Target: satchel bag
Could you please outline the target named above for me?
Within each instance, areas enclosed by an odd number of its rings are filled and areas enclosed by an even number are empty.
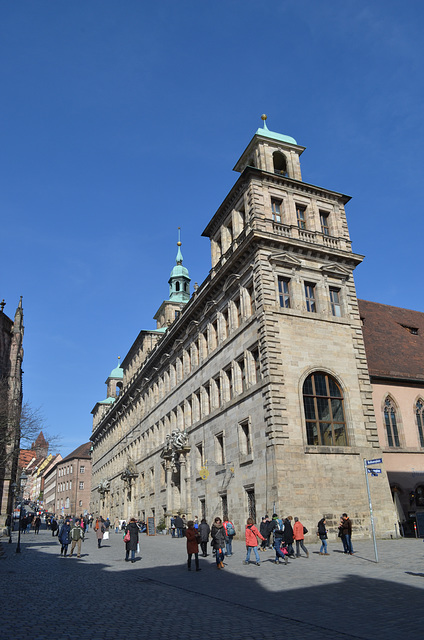
[[[125,535],[123,539],[125,543],[130,541],[130,531],[128,530]]]

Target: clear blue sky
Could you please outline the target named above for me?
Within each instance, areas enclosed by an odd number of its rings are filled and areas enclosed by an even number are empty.
[[[140,329],[154,327],[153,315],[168,294],[168,278],[176,256],[177,227],[181,225],[184,260],[193,282],[202,282],[210,269],[209,241],[200,234],[238,176],[231,169],[267,113],[269,129],[290,135],[307,148],[302,157],[303,180],[353,196],[346,209],[354,250],[367,258],[355,273],[359,298],[424,311],[422,291],[423,219],[423,3],[417,0],[399,1],[269,0],[229,0],[210,3],[165,0],[158,2],[95,0],[22,0],[3,3],[0,12],[0,127],[1,280],[0,297],[7,301],[5,312],[12,316],[22,294],[25,322],[24,399],[41,408],[46,418],[45,431],[62,435],[61,452],[63,456],[90,438],[92,406],[107,395],[104,382],[120,356],[124,357]]]

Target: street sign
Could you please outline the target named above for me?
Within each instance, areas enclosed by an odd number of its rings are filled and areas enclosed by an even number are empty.
[[[381,474],[382,473],[381,469],[377,468],[369,468],[368,467],[367,472],[373,475]]]
[[[366,460],[366,464],[368,465],[379,464],[380,464],[384,461],[380,458],[376,459]]]

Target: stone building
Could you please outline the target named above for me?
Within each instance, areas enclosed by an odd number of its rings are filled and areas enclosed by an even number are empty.
[[[398,518],[406,533],[413,533],[414,523],[418,525],[418,533],[424,537],[424,313],[366,301],[359,299],[359,305],[373,394],[373,399],[379,437],[383,453],[383,460],[398,512]]]
[[[56,490],[55,495],[55,508],[51,510],[58,515],[79,515],[89,511],[91,490],[91,441],[80,446],[67,456],[60,461],[55,467],[56,476],[55,485]],[[49,487],[49,506],[52,502],[51,495],[51,490]],[[49,486],[53,483],[49,478]]]
[[[18,464],[20,436],[19,423],[22,405],[22,372],[23,350],[23,337],[24,333],[22,299],[21,297],[13,320],[4,313],[4,299],[0,306],[0,513],[3,522],[12,509],[13,493],[11,486],[16,480]]]
[[[177,261],[169,279],[170,293],[155,315],[157,329],[141,331],[121,364],[122,390],[101,402],[93,408],[93,470],[92,511],[111,517],[167,517],[176,512],[208,518],[229,514],[239,528],[249,515],[257,521],[263,513],[296,514],[311,528],[325,513],[334,531],[341,513],[347,510],[354,519],[357,532],[369,533],[369,514],[363,460],[381,456],[353,273],[363,257],[352,252],[345,211],[349,197],[302,181],[300,157],[304,150],[293,138],[270,131],[264,121],[237,162],[234,169],[241,174],[202,234],[210,239],[212,265],[208,277],[189,298],[189,273],[183,266],[179,242]],[[396,518],[385,471],[372,486],[376,526],[380,536],[393,531]]]
[[[62,459],[62,455],[57,454],[52,462],[43,474],[43,488],[42,505],[45,511],[49,513],[55,513],[56,509],[56,498],[57,476],[57,465]]]

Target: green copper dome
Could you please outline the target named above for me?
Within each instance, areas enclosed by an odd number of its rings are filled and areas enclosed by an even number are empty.
[[[277,140],[283,142],[291,144],[297,145],[296,140],[292,137],[286,135],[271,131],[268,128],[265,121],[267,116],[262,117],[264,123],[264,127],[257,130],[255,134],[259,135]]]
[[[122,369],[119,364],[117,367],[112,370],[109,376],[111,378],[116,378],[123,379],[123,369]]]
[[[115,402],[115,398],[111,397],[109,397],[102,401],[99,401],[98,404],[107,405],[113,404]]]

